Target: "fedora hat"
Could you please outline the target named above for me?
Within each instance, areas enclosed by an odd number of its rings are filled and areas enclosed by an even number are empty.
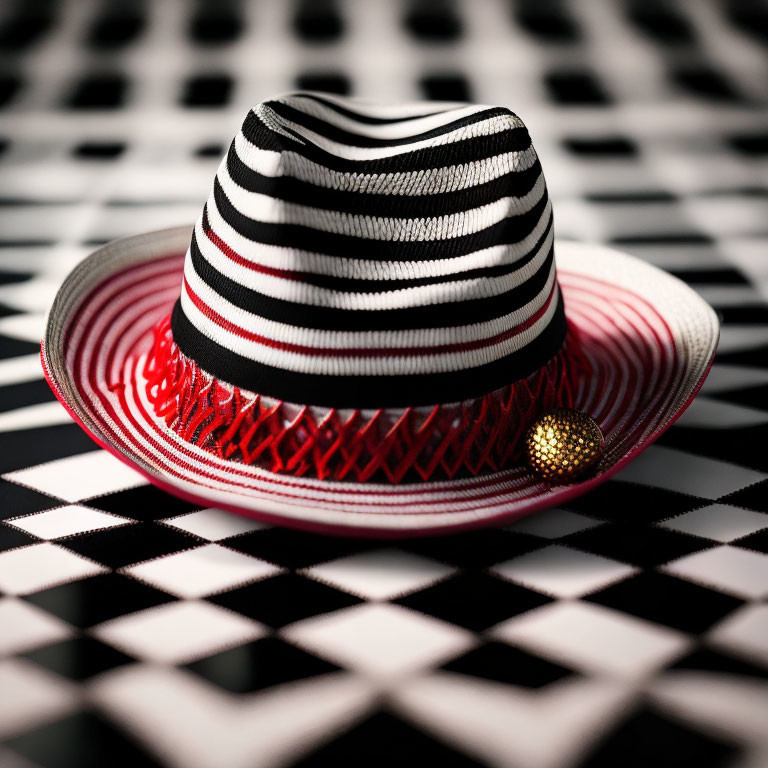
[[[79,264],[64,282],[50,310],[42,344],[42,366],[55,395],[94,440],[158,486],[178,496],[279,524],[337,533],[404,537],[498,523],[565,501],[605,480],[655,440],[688,406],[706,377],[717,345],[718,325],[713,310],[681,281],[637,259],[600,246],[556,241],[552,208],[538,156],[521,118],[502,106],[432,103],[389,106],[298,92],[262,103],[249,112],[220,165],[210,195],[195,225],[141,234],[107,244]]]

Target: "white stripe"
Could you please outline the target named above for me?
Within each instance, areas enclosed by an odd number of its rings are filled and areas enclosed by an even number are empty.
[[[421,115],[441,114],[466,107],[467,102],[439,102],[426,100],[422,101],[397,102],[385,104],[359,97],[336,96],[332,94],[323,92],[303,91],[299,92],[289,91],[274,98],[271,100],[284,102],[289,99],[300,99],[305,100],[307,96],[316,96],[350,111],[381,119],[393,119],[416,118]],[[494,105],[476,105],[487,109]]]
[[[542,317],[524,331],[506,340],[483,348],[450,353],[408,356],[398,356],[394,350],[389,357],[327,357],[279,350],[248,340],[222,328],[210,320],[193,304],[184,289],[181,295],[181,306],[187,318],[200,332],[215,343],[246,358],[263,364],[297,372],[339,376],[408,375],[447,372],[477,367],[495,361],[520,349],[533,341],[550,323],[558,305],[557,288],[551,303]],[[277,340],[310,346],[342,349],[360,346],[389,349],[395,346],[431,346],[431,340],[436,336],[449,339],[437,343],[449,343],[465,341],[460,337],[470,335],[470,340],[489,337],[508,329],[513,323],[495,321],[484,324],[483,333],[469,326],[455,329],[428,329],[424,331],[415,331],[343,333],[313,330],[284,326],[287,338]],[[268,333],[277,324],[259,319],[257,324],[249,326],[267,338],[275,338]],[[247,327],[247,313],[237,310],[240,314],[238,327]],[[365,344],[355,343],[360,336],[372,336],[375,343]],[[418,334],[418,342],[414,344],[400,344],[401,340],[406,340],[414,334]],[[328,338],[331,343],[305,343],[305,338],[311,341]],[[548,295],[543,294],[535,300],[542,306]],[[554,282],[554,272],[550,279]]]
[[[386,280],[409,279],[439,276],[502,264],[511,264],[528,254],[544,232],[551,218],[551,200],[548,200],[539,222],[527,237],[515,243],[494,246],[457,257],[419,261],[385,261],[342,257],[316,253],[256,242],[239,234],[221,216],[212,196],[207,205],[209,222],[214,232],[240,256],[253,262],[280,269],[288,269],[356,279]]]
[[[277,130],[285,134],[285,128],[289,128],[301,137],[329,153],[348,160],[373,160],[393,157],[420,149],[447,145],[457,141],[491,135],[522,126],[520,120],[508,114],[498,115],[463,126],[436,137],[432,137],[397,146],[373,147],[356,147],[329,139],[296,123],[279,116],[262,103],[252,110],[255,116],[270,130]]]
[[[524,306],[492,320],[453,327],[392,330],[341,331],[310,328],[270,320],[236,306],[221,296],[197,274],[191,261],[187,258],[184,269],[185,281],[204,303],[231,323],[249,332],[255,333],[275,341],[317,347],[325,347],[342,349],[362,347],[389,348],[424,346],[468,342],[492,337],[526,321],[542,307],[550,293],[557,275],[554,264],[550,268],[546,283],[538,295]],[[349,327],[354,328],[355,318],[350,316]]]
[[[202,223],[199,219],[196,228],[196,238],[201,254],[214,269],[245,288],[276,298],[304,304],[353,310],[370,309],[394,309],[464,301],[495,296],[513,289],[529,279],[539,270],[546,259],[553,242],[554,235],[552,229],[540,246],[534,257],[524,266],[506,275],[445,282],[433,285],[417,286],[382,292],[348,292],[320,287],[300,281],[266,275],[236,263],[225,255],[208,237],[203,230]],[[299,269],[304,267],[299,258],[294,266]],[[500,258],[498,264],[504,264]]]
[[[341,190],[372,194],[413,195],[415,190],[428,189],[434,194],[460,190],[487,182],[509,173],[526,170],[535,163],[537,156],[532,145],[524,150],[505,152],[482,160],[416,171],[411,171],[367,174],[359,172],[342,172],[327,168],[287,148],[282,153],[255,147],[241,131],[234,138],[236,153],[241,161],[253,171],[268,177],[289,176],[320,186]]]
[[[399,122],[381,124],[361,122],[333,110],[318,102],[308,99],[298,99],[290,96],[286,98],[271,99],[267,106],[274,102],[282,103],[323,122],[354,134],[374,139],[389,140],[404,139],[442,127],[459,120],[495,108],[484,105],[472,104],[438,112],[422,117],[415,116]],[[508,114],[507,118],[513,127],[522,127],[522,122]],[[281,116],[277,114],[277,120],[285,120]]]
[[[508,218],[523,215],[528,212],[541,200],[546,190],[545,178],[540,174],[532,189],[522,197],[505,197],[482,206],[443,216],[420,218],[373,217],[301,205],[280,200],[270,196],[245,190],[233,181],[226,166],[223,162],[216,175],[226,196],[238,212],[254,221],[279,224],[292,224],[331,233],[390,242],[423,242],[455,238],[476,233]]]

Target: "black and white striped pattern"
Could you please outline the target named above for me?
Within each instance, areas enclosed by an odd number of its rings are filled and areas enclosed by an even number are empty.
[[[173,333],[179,348],[205,371],[232,385],[290,402],[339,407],[396,407],[454,402],[487,393],[529,375],[557,352],[565,335],[565,319],[554,265],[552,212],[541,167],[523,122],[506,108],[430,103],[386,107],[300,92],[264,103],[250,111],[220,166],[211,195],[197,223],[186,260],[182,292],[173,314]]]

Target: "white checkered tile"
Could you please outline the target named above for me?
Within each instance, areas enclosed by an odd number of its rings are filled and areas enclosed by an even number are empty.
[[[203,597],[279,573],[280,569],[257,558],[234,551],[215,544],[209,544],[128,567],[123,571],[131,576],[179,597],[192,598]]]
[[[737,491],[744,487],[768,478],[767,474],[726,462],[689,454],[679,450],[654,444],[615,476],[616,480],[634,482],[648,486],[661,488],[713,500]]]
[[[58,677],[23,659],[5,659],[0,662],[0,738],[6,738],[61,716],[69,710],[76,708],[79,702],[75,686],[63,681]]]
[[[455,569],[432,560],[396,549],[384,549],[371,552],[367,552],[336,560],[306,569],[306,575],[333,586],[370,600],[382,600],[391,599],[428,586],[455,572]]]
[[[671,448],[655,445],[644,452],[616,476],[617,480],[636,482],[653,487],[657,487],[705,498],[716,499],[768,478],[767,474],[726,462],[693,455]]]
[[[597,521],[580,514],[557,508],[547,510],[525,517],[509,526],[506,530],[534,535],[548,539],[556,539],[599,525]]]
[[[206,602],[198,601],[179,601],[129,614],[95,627],[91,631],[95,636],[137,658],[160,663],[181,664],[257,638],[264,634],[264,628],[257,623]]]
[[[0,589],[9,594],[21,595],[35,592],[67,582],[89,577],[107,571],[104,567],[80,556],[56,544],[47,542],[30,545],[0,553]]]
[[[23,600],[11,597],[0,598],[0,655],[25,652],[40,646],[51,644],[65,639],[72,635],[74,631],[72,627],[49,613]]]
[[[101,511],[78,505],[69,505],[17,518],[9,519],[8,523],[41,539],[55,539],[117,526],[134,522],[126,518],[105,513]]]
[[[328,739],[330,734],[342,733],[375,706],[375,689],[361,677],[341,673],[289,684],[260,692],[258,696],[233,697],[218,690],[190,673],[169,667],[142,664],[122,668],[97,680],[90,688],[91,697],[109,713],[112,719],[143,740],[162,746],[161,751],[172,754],[177,765],[189,768],[268,766],[285,765]]]
[[[630,576],[636,569],[610,559],[558,545],[550,545],[494,566],[492,571],[511,581],[552,596],[562,598],[570,598],[582,596]]]
[[[735,547],[724,545],[692,554],[667,564],[663,569],[676,576],[748,599],[755,599],[768,595],[768,555]]]
[[[682,654],[690,644],[690,640],[681,633],[602,607],[582,602],[563,601],[550,604],[505,622],[494,629],[493,635],[512,643],[522,645],[554,659],[594,674],[605,674],[634,678],[645,676]]]
[[[701,731],[722,733],[732,740],[736,739],[749,745],[748,753],[754,754],[755,748],[762,751],[768,746],[768,735],[765,728],[766,686],[763,681],[755,680],[746,681],[738,675],[714,675],[695,672],[679,672],[661,677],[651,688],[651,695],[655,702]],[[759,766],[764,763],[747,761],[741,764]]]
[[[406,675],[437,665],[469,648],[474,642],[471,633],[452,625],[395,605],[387,604],[365,604],[300,622],[287,627],[282,634],[291,641],[343,666],[383,678],[393,675]]]
[[[754,427],[768,423],[768,411],[725,402],[718,400],[700,396],[691,405],[679,421],[679,426],[694,428],[707,428],[716,429]]]
[[[546,767],[571,765],[587,745],[621,718],[632,696],[631,688],[608,678],[585,678],[577,676],[535,692],[456,674],[439,673],[418,677],[403,684],[393,696],[399,712],[404,712],[449,744],[455,744],[484,765]]]
[[[5,479],[62,499],[73,502],[146,484],[145,480],[135,471],[105,451],[99,450],[70,457],[53,462],[6,474]]]
[[[215,541],[268,527],[263,524],[251,519],[218,509],[206,509],[163,520],[166,525],[182,530],[209,541]]]
[[[749,659],[756,659],[768,665],[768,604],[761,603],[745,605],[727,617],[712,630],[709,636],[711,642],[744,656]]]
[[[721,542],[729,542],[768,527],[768,515],[721,503],[716,503],[684,514],[662,523],[663,527],[706,538]]]

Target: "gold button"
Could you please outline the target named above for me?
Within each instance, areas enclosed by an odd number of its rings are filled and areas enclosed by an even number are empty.
[[[548,412],[537,420],[531,427],[526,436],[526,449],[529,466],[542,478],[552,483],[569,483],[582,475],[596,463],[601,454],[604,441],[602,433],[596,422],[586,414],[576,410],[563,408]]]

